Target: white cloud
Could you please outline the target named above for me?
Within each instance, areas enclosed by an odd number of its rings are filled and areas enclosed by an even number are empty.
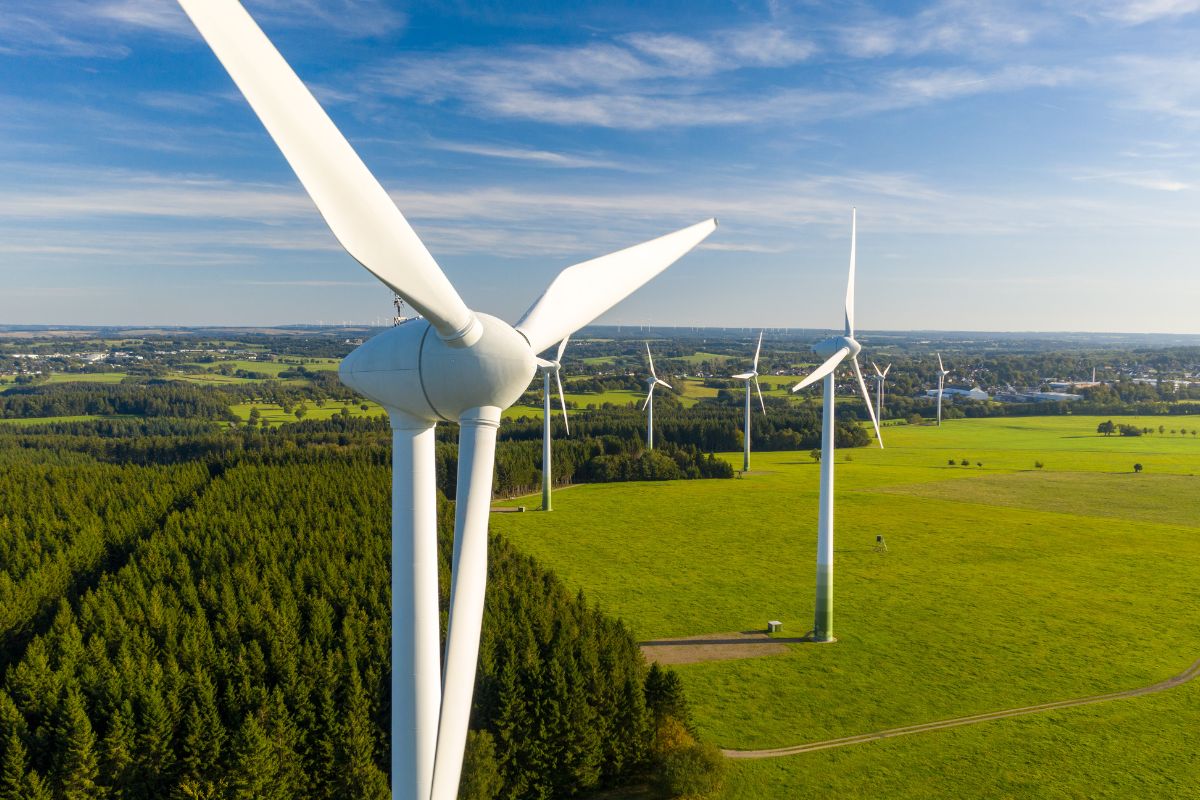
[[[628,171],[644,171],[614,161],[541,150],[462,142],[442,141],[434,141],[429,145],[436,149],[485,157],[537,163],[560,168],[589,168]]]

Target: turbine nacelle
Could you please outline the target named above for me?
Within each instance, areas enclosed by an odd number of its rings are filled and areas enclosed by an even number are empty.
[[[825,360],[831,358],[842,349],[847,349],[849,357],[854,358],[862,350],[861,346],[854,338],[845,336],[833,336],[812,345],[812,351]]]
[[[449,343],[440,338],[426,320],[415,320],[391,329],[367,341],[344,359],[339,370],[342,381],[361,394],[391,410],[401,411],[415,418],[432,422],[457,420],[467,410],[484,406],[509,407],[525,391],[537,368],[534,354],[526,338],[505,322],[489,315],[478,313],[480,332],[473,344],[465,347],[461,341]]]

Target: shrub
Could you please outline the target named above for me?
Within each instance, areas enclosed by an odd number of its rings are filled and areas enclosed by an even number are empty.
[[[968,466],[971,464],[970,463],[969,459],[968,459],[963,458],[961,462],[961,466]]]
[[[1135,473],[1140,473],[1143,469],[1143,465],[1140,463],[1136,463],[1132,466]]]
[[[1044,468],[1044,463],[1040,461],[1036,461],[1035,460],[1034,465],[1036,469],[1040,469]]]
[[[672,798],[704,798],[713,795],[722,787],[727,769],[727,763],[717,747],[710,743],[698,743],[694,741],[666,752],[663,756],[659,781],[661,786]]]

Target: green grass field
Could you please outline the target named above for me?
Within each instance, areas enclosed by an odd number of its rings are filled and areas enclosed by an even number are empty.
[[[844,450],[838,458],[834,645],[793,645],[786,656],[679,666],[701,732],[725,748],[777,747],[957,716],[1147,685],[1179,672],[1200,656],[1200,477],[1200,441],[1189,436],[1100,437],[1094,433],[1099,418],[1067,417],[951,421],[942,426],[894,426],[886,430],[888,448]],[[553,514],[496,515],[491,525],[628,623],[641,639],[763,628],[767,619],[783,619],[786,635],[800,636],[810,628],[813,595],[818,468],[805,453],[765,453],[754,456],[754,472],[736,480],[580,486],[557,496]],[[810,754],[735,764],[725,795],[738,798],[845,797],[1200,797],[1192,781],[1200,762],[1187,743],[1200,718],[1200,685],[1159,695]],[[1190,419],[1122,419],[1125,423],[1178,428]],[[875,535],[885,535],[890,552],[875,552]]]
[[[375,417],[386,413],[381,406],[370,401],[346,402],[332,400],[326,401],[323,407],[319,407],[311,400],[305,403],[307,409],[303,420],[321,420],[331,418],[340,414],[343,408],[347,409],[351,417]],[[242,420],[248,420],[252,409],[257,408],[262,419],[266,419],[273,425],[288,423],[298,422],[294,407],[290,413],[285,413],[278,404],[262,402],[230,405],[231,411]],[[360,406],[365,404],[369,407],[364,411]]]
[[[121,372],[107,372],[105,373],[55,373],[50,375],[44,383],[51,384],[77,382],[100,383],[119,383],[127,377],[127,373]]]

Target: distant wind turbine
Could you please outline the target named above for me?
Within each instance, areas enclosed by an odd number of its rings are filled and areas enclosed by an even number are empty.
[[[938,380],[937,409],[937,425],[940,426],[942,419],[942,406],[945,378],[950,372],[944,368],[944,366],[939,352],[937,355],[939,365]]]
[[[759,374],[757,370],[763,335],[760,331],[751,371],[731,376],[733,379],[745,381],[745,409],[744,442],[744,464],[743,471],[749,471],[750,465],[751,435],[751,382],[757,391],[762,411],[765,415],[765,404],[762,397],[758,379]]]
[[[875,373],[875,379],[877,386],[877,392],[876,413],[881,421],[883,417],[884,401],[884,386],[887,375],[892,365],[889,364],[881,371],[875,362],[871,362]]]
[[[844,358],[850,355],[854,373],[882,449],[883,445],[877,420],[857,358],[862,346],[854,339],[854,301],[856,242],[856,209],[852,214],[852,236],[848,284],[845,302],[845,335],[830,337],[814,345],[813,351],[826,360],[818,368],[793,388],[793,392],[800,391],[820,379],[824,378],[817,560],[816,599],[813,640],[819,642],[834,641],[832,629],[833,603],[833,570],[835,421],[834,372]]]
[[[569,436],[569,424],[561,375],[561,360],[570,337],[563,338],[559,345],[555,359],[549,360],[538,358],[537,363],[543,374],[544,381],[543,402],[543,468],[542,511],[552,511],[551,499],[552,481],[551,458],[551,388],[550,377],[552,372],[556,380],[562,411],[565,431]]]
[[[660,385],[668,389],[673,388],[667,383],[657,378],[655,371],[652,356],[647,342],[646,347],[649,365],[649,376],[647,377],[648,393],[642,408],[648,411],[647,420],[647,434],[646,438],[647,448],[652,450],[654,446],[653,431],[653,413],[654,409],[653,398],[655,387]]]

